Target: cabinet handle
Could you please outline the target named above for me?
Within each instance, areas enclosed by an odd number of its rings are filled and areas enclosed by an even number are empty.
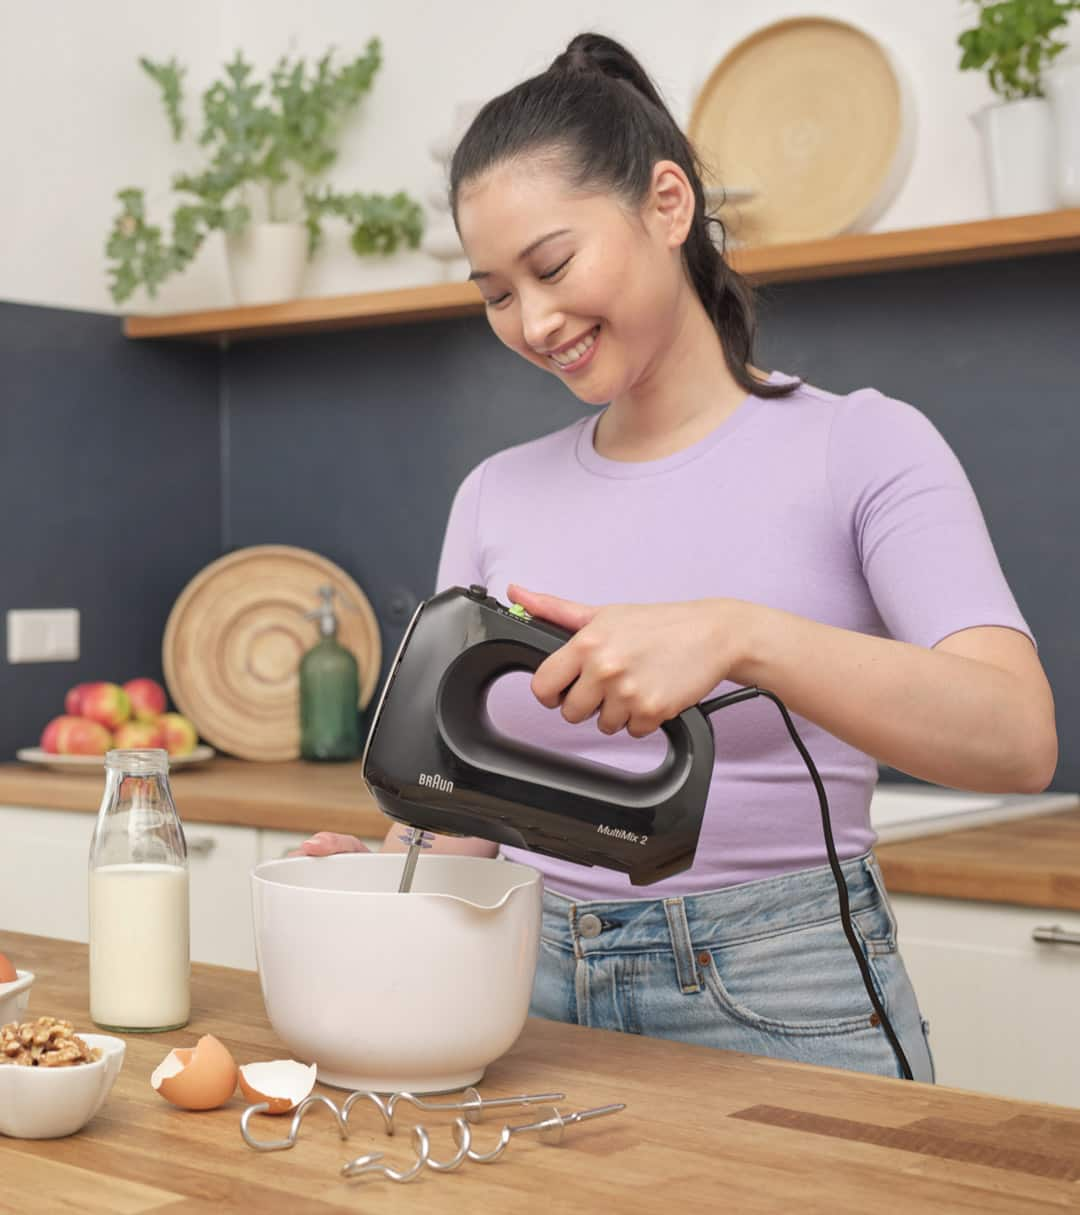
[[[217,841],[211,837],[202,837],[187,841],[187,848],[188,854],[192,856],[205,857],[209,855],[217,846]]]
[[[1032,933],[1032,938],[1035,942],[1080,946],[1080,933],[1068,931],[1057,925],[1036,927]]]

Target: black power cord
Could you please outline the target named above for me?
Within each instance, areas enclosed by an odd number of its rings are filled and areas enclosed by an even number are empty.
[[[896,1055],[905,1079],[912,1080],[913,1076],[909,1063],[874,986],[868,963],[862,952],[851,921],[849,900],[845,881],[836,852],[825,788],[811,756],[800,737],[783,702],[771,692],[755,687],[746,687],[701,703],[699,707],[706,716],[723,707],[760,696],[770,699],[779,709],[792,740],[803,760],[817,790],[829,862],[837,888],[843,928],[863,979],[866,990],[883,1029]]]

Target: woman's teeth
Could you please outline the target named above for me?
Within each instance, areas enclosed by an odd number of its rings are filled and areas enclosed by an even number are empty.
[[[567,366],[575,362],[582,357],[587,350],[593,345],[599,329],[598,325],[594,330],[574,346],[568,350],[548,356],[560,366]]]

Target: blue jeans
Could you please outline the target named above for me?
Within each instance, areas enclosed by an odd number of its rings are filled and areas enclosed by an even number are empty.
[[[540,953],[530,1013],[543,1018],[893,1077],[902,1076],[897,1057],[879,1023],[842,926],[835,880],[828,865],[694,896],[577,903],[553,891],[545,891]],[[926,1025],[897,947],[895,922],[875,857],[869,854],[842,863],[854,927],[881,1001],[917,1081],[934,1082]]]

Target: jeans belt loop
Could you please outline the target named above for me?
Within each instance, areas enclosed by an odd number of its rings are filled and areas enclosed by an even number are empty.
[[[697,993],[701,990],[698,971],[695,961],[683,897],[664,898],[664,906],[669,928],[680,990],[685,994]]]

